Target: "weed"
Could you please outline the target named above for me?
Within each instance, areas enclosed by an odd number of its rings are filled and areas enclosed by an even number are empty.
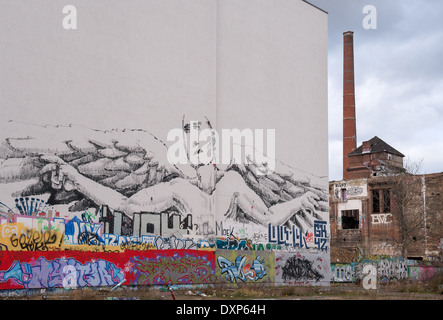
[[[310,296],[315,295],[320,293],[316,287],[302,286],[284,286],[281,290],[281,295],[284,296]]]

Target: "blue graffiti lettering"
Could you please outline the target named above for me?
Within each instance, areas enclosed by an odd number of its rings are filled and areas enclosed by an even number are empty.
[[[235,264],[234,264],[223,256],[219,256],[217,259],[218,264],[221,269],[222,274],[226,273],[225,278],[231,282],[235,282],[239,279],[244,282],[249,279],[255,281],[263,278],[267,273],[264,266],[264,261],[260,261],[260,255],[255,259],[251,263],[247,256],[238,256],[235,260]]]
[[[65,273],[66,267],[72,266],[76,271],[75,287],[86,287],[107,286],[116,285],[125,279],[120,269],[116,268],[114,264],[105,260],[99,259],[93,262],[87,262],[83,264],[72,258],[62,259],[64,258],[58,258],[48,262],[45,257],[41,257],[31,264],[30,263],[15,261],[13,263],[7,271],[0,271],[0,282],[5,282],[11,280],[25,288],[59,288],[64,287],[64,278],[69,275]]]

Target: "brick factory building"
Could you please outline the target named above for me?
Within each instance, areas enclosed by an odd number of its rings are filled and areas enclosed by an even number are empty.
[[[404,155],[384,141],[376,136],[357,147],[355,110],[353,32],[349,31],[344,33],[343,117],[343,181],[330,181],[329,186],[330,221],[331,231],[331,263],[349,263],[363,257],[386,256],[417,260],[441,261],[443,245],[443,173],[424,174],[420,175],[407,173],[403,161]]]
[[[441,205],[443,201],[443,173],[419,175],[402,175],[331,181],[329,185],[330,197],[331,253],[331,262],[351,262],[359,256],[386,256],[401,257],[419,260],[441,260],[443,245],[442,239],[443,221],[443,214]],[[403,212],[397,207],[395,198],[396,193],[408,200],[406,208]],[[406,221],[405,232],[401,231],[401,220],[403,216]],[[402,240],[403,232],[406,239]]]

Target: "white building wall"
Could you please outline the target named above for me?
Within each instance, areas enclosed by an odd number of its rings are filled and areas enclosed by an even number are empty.
[[[1,55],[0,104],[2,109],[0,186],[2,193],[1,201],[13,206],[15,197],[38,181],[51,177],[37,195],[47,202],[55,190],[76,191],[95,205],[108,205],[110,210],[121,212],[133,219],[140,212],[156,213],[165,212],[192,217],[192,224],[181,230],[181,236],[212,241],[223,235],[247,238],[253,242],[278,244],[287,249],[329,255],[327,83],[327,14],[302,0],[156,0],[132,1],[104,0],[73,0],[68,3],[76,8],[77,28],[66,30],[63,25],[66,14],[60,1],[5,0],[1,2],[0,19]],[[247,166],[232,167],[218,162],[196,167],[188,164],[175,166],[167,161],[167,148],[176,141],[167,141],[168,131],[194,121],[201,121],[201,128],[212,127],[219,132],[224,129],[275,129],[275,171],[260,177]],[[66,219],[81,215],[82,211],[68,210],[72,203],[56,204],[56,210]],[[81,151],[89,156],[79,163],[74,154]],[[270,230],[277,232],[270,238]]]

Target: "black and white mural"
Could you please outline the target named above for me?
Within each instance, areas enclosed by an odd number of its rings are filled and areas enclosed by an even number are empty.
[[[100,211],[104,205],[112,212],[117,211],[133,221],[135,215],[167,215],[170,224],[177,222],[175,235],[205,237],[226,236],[222,229],[231,228],[230,236],[246,236],[246,230],[253,232],[252,236],[265,239],[269,231],[276,227],[295,228],[305,235],[309,231],[313,232],[315,220],[327,222],[328,212],[327,190],[322,187],[322,178],[303,173],[283,164],[279,166],[283,170],[264,175],[256,175],[256,164],[241,164],[219,165],[212,163],[197,165],[173,165],[166,159],[168,144],[146,130],[138,129],[116,129],[105,131],[76,126],[60,126],[27,124],[12,121],[2,124],[8,135],[2,138],[0,148],[0,186],[2,193],[1,201],[17,214],[24,206],[19,199],[43,199],[47,208],[52,208],[68,218],[81,217],[87,211],[96,223],[104,216]],[[217,194],[218,188],[222,188],[223,194]],[[160,233],[160,230],[149,230],[153,233]]]

